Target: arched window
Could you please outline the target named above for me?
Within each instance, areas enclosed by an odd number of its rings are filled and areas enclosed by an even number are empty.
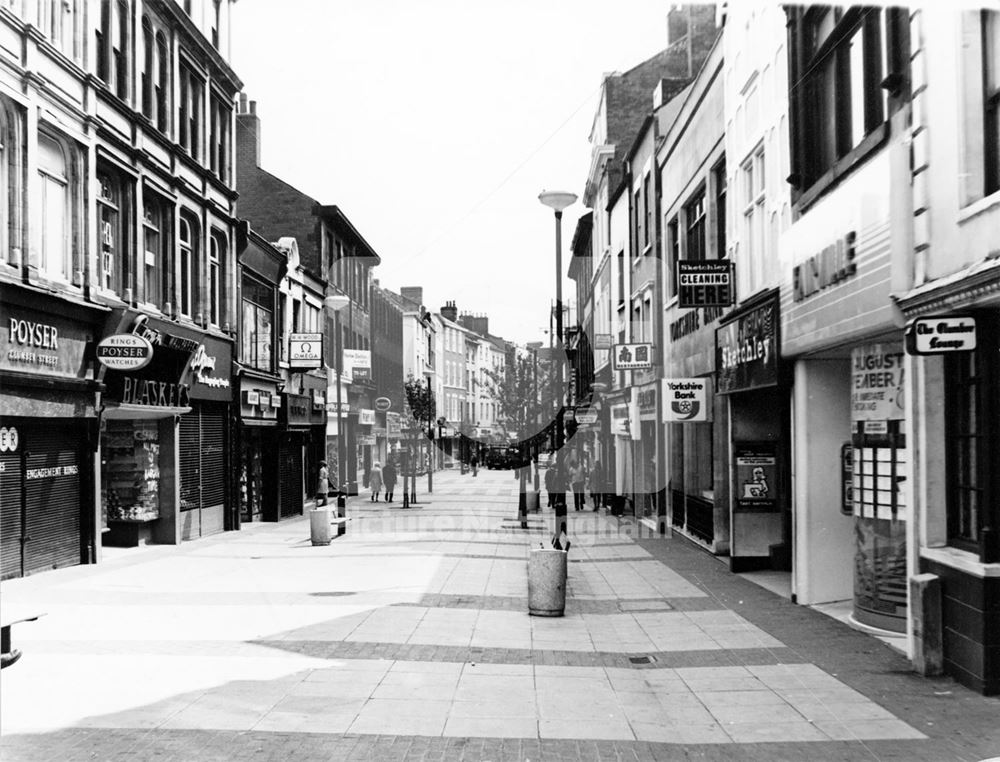
[[[47,277],[65,281],[69,281],[72,271],[72,258],[71,241],[72,223],[71,188],[70,184],[71,168],[66,149],[60,141],[43,133],[38,134],[38,170],[40,178],[39,229],[39,270]]]
[[[106,83],[110,83],[110,72],[108,48],[108,44],[111,38],[111,0],[101,0],[100,11],[100,24],[95,33],[95,39],[96,75]]]
[[[177,306],[180,314],[189,318],[193,317],[193,309],[194,299],[193,286],[199,247],[198,225],[194,219],[183,213],[180,218],[179,240],[178,283],[179,292]]]
[[[141,80],[141,110],[146,117],[152,120],[154,116],[153,111],[154,55],[154,38],[152,26],[148,16],[144,16],[142,20],[143,60],[143,70]]]
[[[143,264],[144,301],[157,307],[167,313],[170,313],[171,277],[167,245],[168,231],[165,203],[152,193],[146,192],[143,196],[143,232],[144,254]]]
[[[219,231],[213,231],[210,240],[210,247],[208,265],[208,322],[214,326],[221,327],[225,321],[225,309],[222,301],[224,290],[224,281],[226,246],[226,237]]]
[[[123,0],[119,0],[116,4],[116,27],[117,35],[115,36],[113,52],[115,88],[116,95],[123,100],[127,100],[129,95],[128,68],[128,48],[130,21],[129,4]]]
[[[156,125],[161,132],[166,133],[169,128],[169,109],[168,105],[170,58],[165,35],[159,30],[156,34],[156,72],[155,97]]]

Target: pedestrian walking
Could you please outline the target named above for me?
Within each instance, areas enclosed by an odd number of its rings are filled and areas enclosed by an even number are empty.
[[[545,473],[544,480],[544,484],[547,494],[547,505],[550,509],[554,507],[554,482],[556,474],[554,456],[550,454]]]
[[[574,495],[574,507],[576,511],[582,511],[585,507],[585,487],[586,475],[585,464],[580,456],[575,453],[570,456],[568,467],[569,483]]]
[[[394,489],[397,479],[396,467],[392,459],[389,459],[382,470],[382,480],[385,492],[385,499],[387,503],[392,503]]]
[[[319,469],[316,492],[316,507],[327,505],[329,492],[329,474],[326,460],[319,461]]]
[[[479,461],[477,452],[473,452],[471,459],[471,464],[473,472],[473,476],[476,477],[478,476],[478,465]]]
[[[606,505],[605,486],[605,474],[603,464],[598,456],[594,461],[593,466],[590,472],[590,492],[594,511],[599,511],[600,508]]]
[[[369,487],[371,491],[371,501],[378,502],[379,498],[379,494],[382,488],[382,471],[379,463],[375,461],[368,475],[369,483]]]

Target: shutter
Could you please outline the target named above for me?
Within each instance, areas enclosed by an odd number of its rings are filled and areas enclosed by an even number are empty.
[[[26,534],[29,538],[25,545],[24,574],[81,563],[80,476],[81,458],[79,442],[86,441],[78,427],[67,425],[60,428],[33,425],[31,430],[22,434],[26,455],[25,487],[26,509]]]
[[[182,541],[200,537],[201,476],[200,438],[200,414],[197,408],[191,412],[180,417],[179,437],[181,534]]]
[[[297,435],[287,435],[280,440],[279,452],[280,518],[302,514],[302,454],[301,441]]]
[[[22,441],[18,451],[0,453],[0,579],[21,576],[21,541],[23,525],[22,520],[22,467],[21,456],[23,445]]]
[[[224,411],[214,411],[209,408],[201,410],[201,446],[199,451],[201,459],[200,469],[201,477],[201,535],[206,536],[224,531],[224,521],[226,488],[225,449],[226,415]]]

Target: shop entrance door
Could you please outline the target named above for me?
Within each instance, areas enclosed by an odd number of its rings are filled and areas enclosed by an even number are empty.
[[[181,540],[188,540],[224,531],[225,500],[227,473],[225,467],[225,413],[207,408],[196,407],[193,411],[181,417],[179,438],[180,454]]]

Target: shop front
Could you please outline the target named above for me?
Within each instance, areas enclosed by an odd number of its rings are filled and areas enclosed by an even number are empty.
[[[149,351],[148,361],[138,365],[112,356],[102,375],[106,390],[103,396],[101,444],[101,500],[108,528],[104,544],[128,546],[152,542],[172,544],[214,534],[237,524],[235,516],[229,516],[229,407],[232,396],[232,344],[227,340],[211,336],[191,328],[130,311],[116,311],[102,346],[121,347],[144,342]]]
[[[636,408],[635,413],[639,425],[633,431],[635,462],[636,505],[637,515],[648,522],[655,531],[658,527],[662,493],[659,475],[659,460],[657,448],[657,421],[660,381],[636,386],[633,390]]]
[[[262,376],[251,371],[244,370],[239,379],[239,396],[240,412],[238,438],[240,443],[237,485],[241,522],[256,522],[266,520],[278,520],[278,470],[274,458],[279,442],[278,415],[282,399],[278,389],[278,379],[271,376]]]
[[[307,453],[311,445],[312,417],[312,401],[309,395],[283,392],[281,404],[281,428],[279,435],[277,455],[278,463],[278,498],[277,503],[278,515],[273,518],[265,516],[265,520],[276,520],[302,515],[308,487],[306,483],[306,469]]]
[[[790,473],[789,392],[783,377],[779,356],[779,307],[777,290],[771,290],[746,301],[721,320],[716,331],[717,394],[724,397],[725,412],[730,422],[728,477],[729,486],[730,566],[734,572],[762,569],[789,570],[790,561],[791,503],[789,491]]]
[[[94,501],[95,459],[98,423],[96,400],[99,387],[88,349],[99,335],[107,312],[5,285],[0,295],[0,524],[0,579],[19,577],[55,568],[99,561],[101,520]]]
[[[327,460],[326,449],[327,414],[326,410],[327,394],[327,381],[325,375],[306,374],[302,375],[302,393],[308,398],[309,408],[309,434],[305,444],[303,467],[306,486],[306,500],[315,499],[315,488],[317,483],[321,460]]]

